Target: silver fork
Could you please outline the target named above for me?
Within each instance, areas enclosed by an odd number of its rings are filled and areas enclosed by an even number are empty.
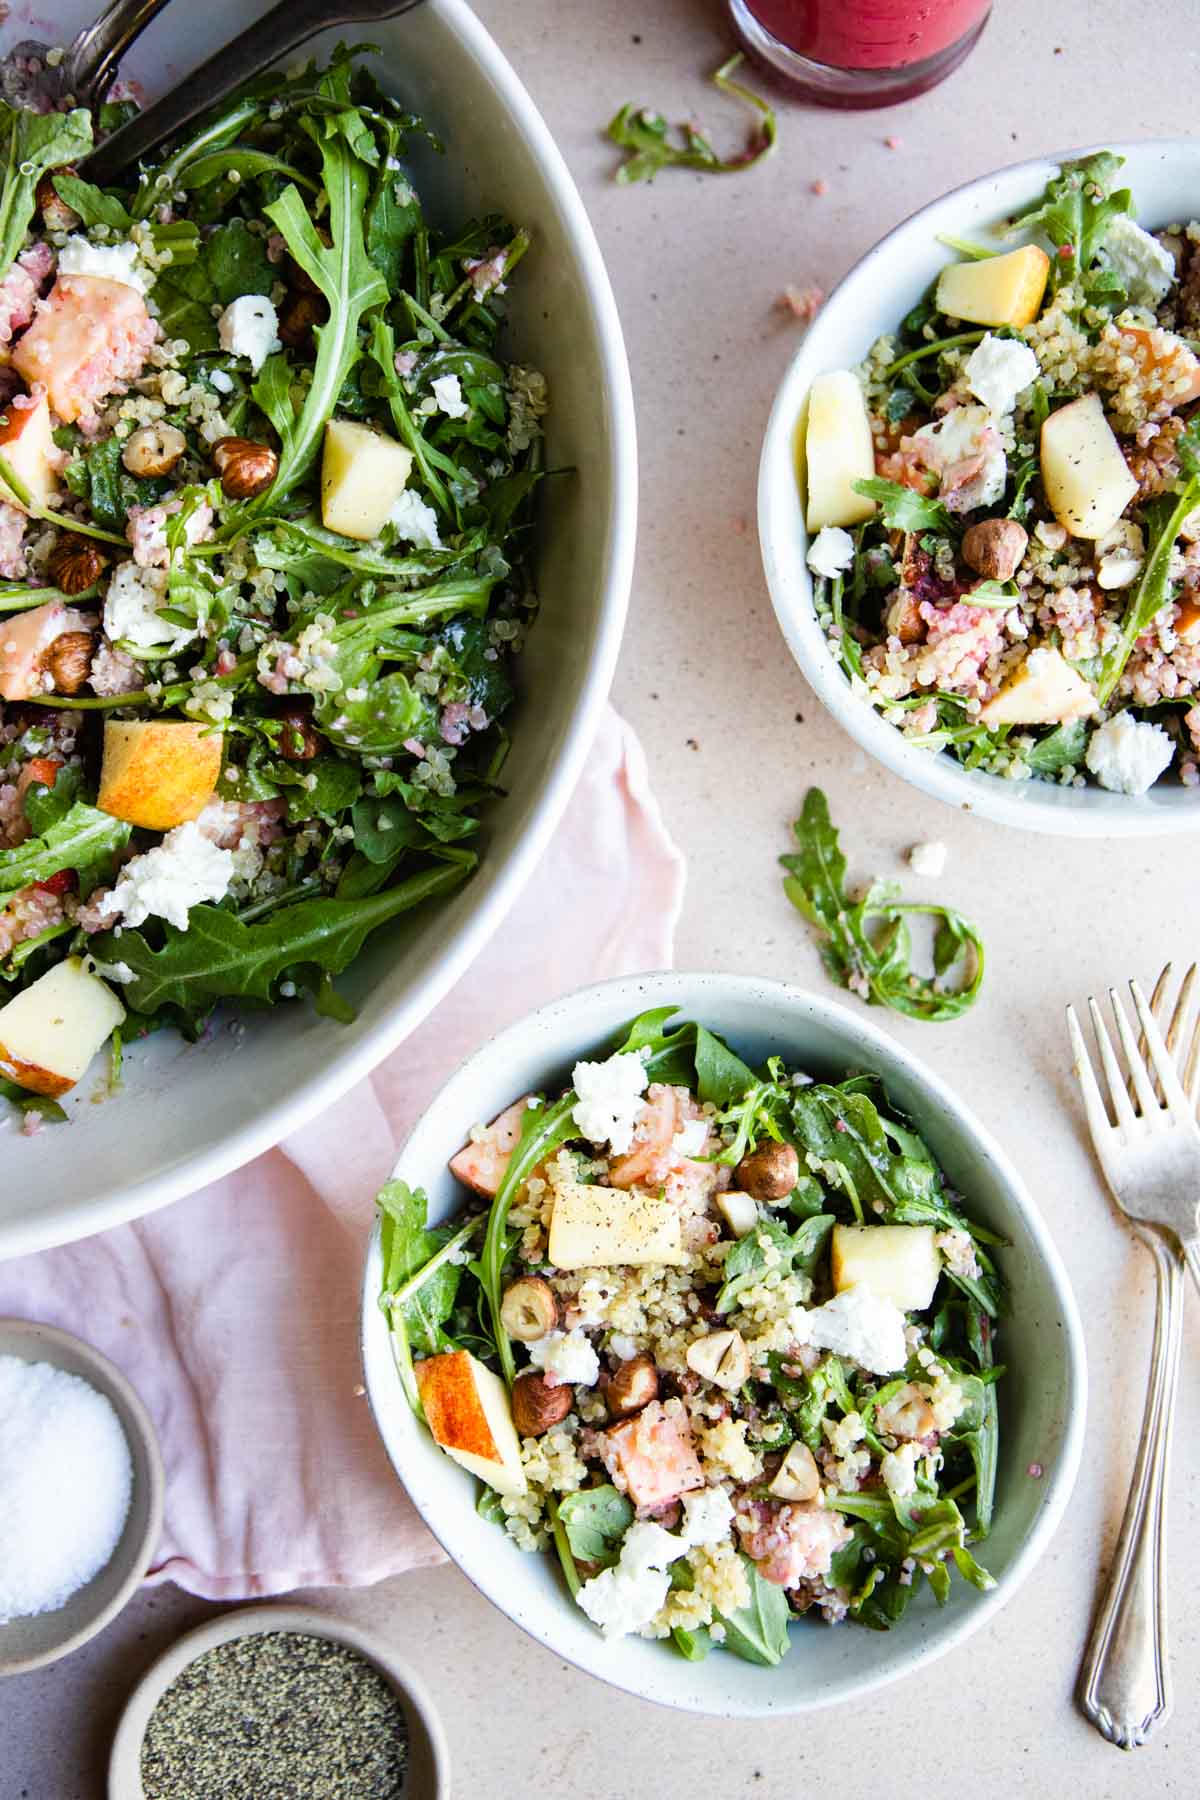
[[[1158,1024],[1137,982],[1129,983],[1140,1031],[1136,1038],[1118,993],[1108,994],[1126,1067],[1123,1071],[1095,998],[1088,1004],[1115,1124],[1111,1122],[1073,1008],[1068,1007],[1068,1029],[1094,1147],[1114,1197],[1155,1259],[1156,1317],[1149,1388],[1131,1486],[1112,1569],[1081,1669],[1080,1696],[1084,1712],[1109,1741],[1127,1750],[1139,1746],[1171,1708],[1171,1688],[1167,1649],[1164,1555],[1166,1486],[1180,1350],[1185,1260],[1200,1272],[1200,1136],[1193,1109]]]

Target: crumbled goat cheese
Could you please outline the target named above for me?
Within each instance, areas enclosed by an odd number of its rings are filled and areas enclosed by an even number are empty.
[[[197,634],[195,628],[173,624],[161,616],[157,607],[167,599],[167,570],[155,568],[140,568],[131,560],[118,565],[111,578],[104,603],[103,620],[105,633],[110,641],[127,643],[135,649],[148,649],[166,646],[173,654]]]
[[[1011,339],[1002,339],[987,333],[968,358],[964,370],[968,388],[995,416],[1002,417],[1012,413],[1018,396],[1038,378],[1040,367],[1033,351],[1024,343]]]
[[[530,1362],[545,1371],[551,1385],[578,1384],[593,1386],[598,1381],[600,1367],[597,1353],[583,1330],[575,1329],[568,1333],[555,1329],[529,1346]]]
[[[583,1136],[595,1145],[608,1144],[618,1156],[628,1151],[633,1141],[634,1128],[644,1106],[641,1097],[647,1087],[647,1073],[640,1057],[631,1053],[617,1053],[603,1062],[578,1062],[573,1071],[573,1083],[577,1096],[572,1115]]]
[[[448,374],[437,378],[431,384],[431,392],[438,408],[450,418],[461,418],[467,416],[470,408],[463,396],[458,375]]]
[[[914,435],[914,441],[921,446],[924,459],[937,474],[944,491],[947,475],[959,466],[980,459],[978,472],[942,493],[948,510],[962,512],[993,504],[1003,496],[1007,475],[1007,462],[1000,435],[987,408],[979,405],[963,405],[954,408],[940,420],[921,427]]]
[[[58,274],[98,277],[129,286],[144,294],[148,285],[138,266],[138,246],[130,242],[102,246],[93,244],[83,234],[69,237],[58,253]]]
[[[684,1520],[681,1535],[687,1547],[710,1545],[723,1541],[728,1535],[734,1516],[734,1508],[725,1489],[718,1487],[710,1487],[683,1495]]]
[[[636,1576],[651,1568],[664,1569],[683,1555],[689,1546],[681,1536],[674,1535],[659,1523],[652,1521],[637,1521],[628,1528],[622,1544],[619,1566],[627,1573]]]
[[[1096,730],[1088,744],[1085,757],[1087,766],[1102,786],[1112,791],[1132,795],[1139,795],[1147,791],[1171,763],[1175,746],[1168,733],[1156,724],[1135,719],[1131,713],[1124,711],[1109,719]]]
[[[192,820],[167,832],[160,844],[125,864],[115,886],[103,902],[106,924],[120,915],[128,927],[140,926],[149,917],[160,917],[183,931],[187,929],[189,908],[205,901],[219,901],[226,894],[236,865],[233,853],[216,846]]]
[[[903,1368],[907,1360],[904,1313],[891,1301],[876,1295],[870,1288],[860,1284],[844,1290],[822,1306],[813,1310],[795,1309],[788,1320],[797,1340],[845,1357],[873,1374],[886,1375]]]
[[[823,526],[809,547],[806,560],[809,568],[816,575],[832,579],[849,566],[854,558],[854,541],[850,534],[842,528]]]
[[[886,1452],[881,1461],[881,1476],[888,1491],[895,1499],[905,1499],[916,1491],[916,1463],[926,1454],[922,1444],[910,1442],[902,1445],[895,1451]]]
[[[254,372],[258,373],[268,356],[282,348],[277,329],[278,321],[276,310],[270,299],[261,295],[242,295],[225,307],[218,322],[218,336],[221,348],[231,354],[248,358]]]
[[[1133,305],[1154,306],[1165,298],[1175,280],[1175,263],[1169,252],[1152,236],[1127,215],[1119,214],[1110,219],[1098,256],[1102,265],[1116,274],[1124,287],[1130,301]]]
[[[398,536],[418,548],[437,550],[442,548],[436,511],[413,490],[406,488],[391,508],[388,517]]]
[[[916,844],[908,851],[908,861],[915,874],[923,877],[936,878],[942,875],[946,867],[948,854],[946,845],[940,841],[930,841]]]
[[[677,1157],[685,1159],[697,1157],[702,1153],[708,1137],[709,1129],[708,1122],[704,1117],[687,1121],[675,1135],[672,1141],[672,1151]]]
[[[234,390],[235,384],[231,376],[224,370],[213,368],[208,371],[208,378],[213,388],[225,396]]]
[[[665,1602],[670,1586],[670,1575],[664,1570],[648,1568],[635,1575],[619,1566],[604,1571],[581,1586],[576,1597],[579,1605],[606,1638],[615,1638],[640,1630],[652,1620]]]
[[[727,1534],[734,1512],[723,1490],[715,1489],[684,1498],[687,1523],[683,1533],[676,1536],[654,1521],[636,1521],[625,1534],[618,1564],[581,1585],[576,1597],[579,1605],[607,1638],[618,1637],[644,1628],[662,1607],[670,1588],[669,1566],[695,1544],[717,1542]]]

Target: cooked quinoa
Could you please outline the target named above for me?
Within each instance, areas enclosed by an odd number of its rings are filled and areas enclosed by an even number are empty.
[[[819,621],[854,690],[914,744],[1000,778],[1141,793],[1159,780],[1200,783],[1200,357],[1200,224],[1172,224],[1152,235],[1133,222],[1131,197],[1115,190],[1120,158],[1104,154],[1062,168],[1039,204],[997,228],[1004,243],[968,246],[974,270],[1017,246],[1044,263],[1033,317],[987,307],[944,276],[895,332],[879,337],[856,372],[874,449],[873,516],[829,521],[809,551]],[[1075,431],[1079,401],[1100,409],[1083,434],[1093,486],[1082,498],[1060,475],[1066,431]]]
[[[558,1554],[571,1595],[606,1637],[640,1632],[696,1659],[716,1644],[758,1661],[778,1661],[799,1615],[885,1627],[899,1618],[923,1576],[944,1603],[952,1566],[984,1587],[992,1580],[967,1549],[991,1524],[997,1424],[992,1343],[1001,1292],[987,1232],[969,1220],[919,1137],[891,1111],[878,1084],[858,1078],[839,1086],[810,1081],[775,1059],[755,1072],[724,1046],[717,1074],[697,1026],[670,1032],[651,1015],[603,1062],[576,1064],[573,1087],[550,1101],[525,1095],[489,1125],[474,1126],[450,1168],[487,1207],[431,1233],[422,1197],[397,1180],[381,1193],[384,1303],[408,1394],[442,1448],[484,1479],[478,1505],[523,1551]]]

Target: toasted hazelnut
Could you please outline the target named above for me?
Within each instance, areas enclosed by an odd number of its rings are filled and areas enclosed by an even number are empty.
[[[558,1325],[560,1313],[558,1298],[546,1280],[539,1276],[524,1276],[512,1282],[504,1293],[500,1309],[501,1322],[511,1338],[527,1344],[541,1340]]]
[[[905,1440],[921,1440],[937,1430],[936,1421],[928,1399],[914,1383],[907,1383],[876,1412],[876,1428],[879,1433]]]
[[[311,760],[319,754],[325,740],[313,724],[309,705],[302,698],[288,697],[275,710],[275,715],[282,724],[277,746],[278,753],[284,760],[299,762]]]
[[[740,1388],[749,1377],[750,1361],[748,1348],[739,1331],[731,1330],[708,1334],[693,1341],[686,1353],[687,1366],[694,1372],[727,1391],[733,1392]]]
[[[212,462],[220,478],[223,492],[231,499],[250,499],[268,489],[278,473],[279,461],[277,453],[268,445],[240,437],[228,437],[217,440],[211,451]]]
[[[186,452],[187,444],[184,433],[172,425],[158,423],[142,426],[131,433],[122,450],[122,462],[130,473],[139,477],[158,477],[171,473]]]
[[[605,1395],[609,1412],[614,1418],[630,1417],[658,1397],[659,1385],[658,1371],[651,1355],[641,1353],[620,1364],[608,1382]]]
[[[775,1497],[785,1501],[802,1503],[816,1498],[821,1488],[820,1474],[812,1453],[804,1443],[797,1441],[790,1445],[776,1473],[769,1484],[768,1491]]]
[[[41,215],[45,229],[49,231],[72,231],[80,222],[80,215],[60,197],[55,186],[54,177],[77,173],[73,167],[63,167],[44,173],[35,188],[35,203]]]
[[[58,539],[47,560],[46,570],[50,582],[68,596],[78,595],[96,583],[106,567],[106,558],[93,541],[74,533],[67,533]]]
[[[769,1202],[782,1200],[792,1192],[799,1178],[799,1159],[796,1149],[790,1144],[769,1141],[762,1144],[739,1163],[735,1172],[739,1188],[757,1200]]]
[[[292,349],[304,349],[310,345],[314,325],[325,322],[329,313],[328,301],[317,291],[292,291],[287,297],[278,315],[277,333],[282,342]]]
[[[93,633],[85,631],[71,631],[61,634],[51,643],[45,654],[45,668],[53,680],[55,692],[65,695],[74,695],[81,689],[89,677],[95,644]]]
[[[1024,556],[1028,543],[1028,534],[1023,526],[1014,519],[988,518],[970,526],[964,535],[961,546],[963,559],[972,570],[986,578],[1006,582],[1012,579]]]
[[[526,1371],[517,1377],[512,1389],[511,1400],[514,1425],[519,1435],[525,1437],[542,1435],[564,1419],[570,1411],[575,1396],[571,1384],[551,1385],[542,1372]]]

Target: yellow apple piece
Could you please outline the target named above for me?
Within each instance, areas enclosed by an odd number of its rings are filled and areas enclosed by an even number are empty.
[[[0,414],[0,456],[29,491],[34,504],[44,508],[51,505],[59,491],[57,472],[60,457],[53,440],[49,405],[43,394],[32,405],[18,406],[15,399],[9,401]],[[25,505],[4,482],[0,481],[0,498],[24,511]]]
[[[456,1178],[479,1195],[491,1198],[499,1191],[512,1152],[520,1138],[522,1124],[531,1096],[524,1096],[513,1103],[449,1160],[449,1169]]]
[[[548,1253],[550,1263],[560,1269],[577,1269],[620,1264],[633,1265],[677,1264],[684,1261],[679,1210],[668,1200],[650,1194],[566,1181],[557,1186],[550,1227]]]
[[[97,1052],[126,1017],[124,1007],[108,985],[89,971],[80,958],[71,957],[51,968],[0,1009],[0,1075],[33,1092],[56,1098],[69,1090],[82,1077]]]
[[[735,1189],[719,1192],[714,1199],[714,1204],[733,1237],[740,1239],[748,1235],[755,1227],[758,1221],[758,1204],[752,1195]]]
[[[412,453],[393,439],[362,424],[342,419],[332,419],[326,424],[321,475],[321,507],[325,528],[355,540],[366,541],[378,536],[405,487],[413,461]]]
[[[435,1442],[455,1461],[503,1494],[517,1496],[526,1493],[526,1483],[508,1393],[502,1380],[467,1351],[441,1353],[416,1363],[415,1375],[423,1409]]]
[[[1024,328],[1036,318],[1045,291],[1051,260],[1039,246],[1028,245],[1007,253],[949,265],[940,273],[934,302],[938,310],[948,317],[986,326]]]
[[[874,444],[863,391],[854,373],[841,369],[816,377],[810,392],[805,441],[807,492],[806,526],[810,533],[825,527],[847,527],[872,517],[876,502],[854,491],[854,481],[875,476]]]
[[[835,1225],[831,1238],[831,1274],[837,1293],[858,1284],[868,1287],[877,1297],[889,1300],[904,1312],[924,1310],[931,1303],[940,1273],[941,1264],[932,1227],[871,1225],[865,1226]]]
[[[1041,428],[1040,461],[1045,495],[1059,523],[1075,536],[1090,540],[1099,539],[1114,526],[1138,492],[1138,483],[1126,463],[1119,444],[1104,413],[1101,397],[1093,391],[1051,412]]]
[[[213,796],[221,766],[222,733],[198,722],[161,720],[121,721],[105,720],[103,757],[97,805],[104,811],[137,827],[164,832],[198,817]]]
[[[998,691],[981,709],[980,720],[989,727],[1007,724],[1059,724],[1091,716],[1097,709],[1097,698],[1082,676],[1071,666],[1056,648],[1042,647],[1032,650]]]

